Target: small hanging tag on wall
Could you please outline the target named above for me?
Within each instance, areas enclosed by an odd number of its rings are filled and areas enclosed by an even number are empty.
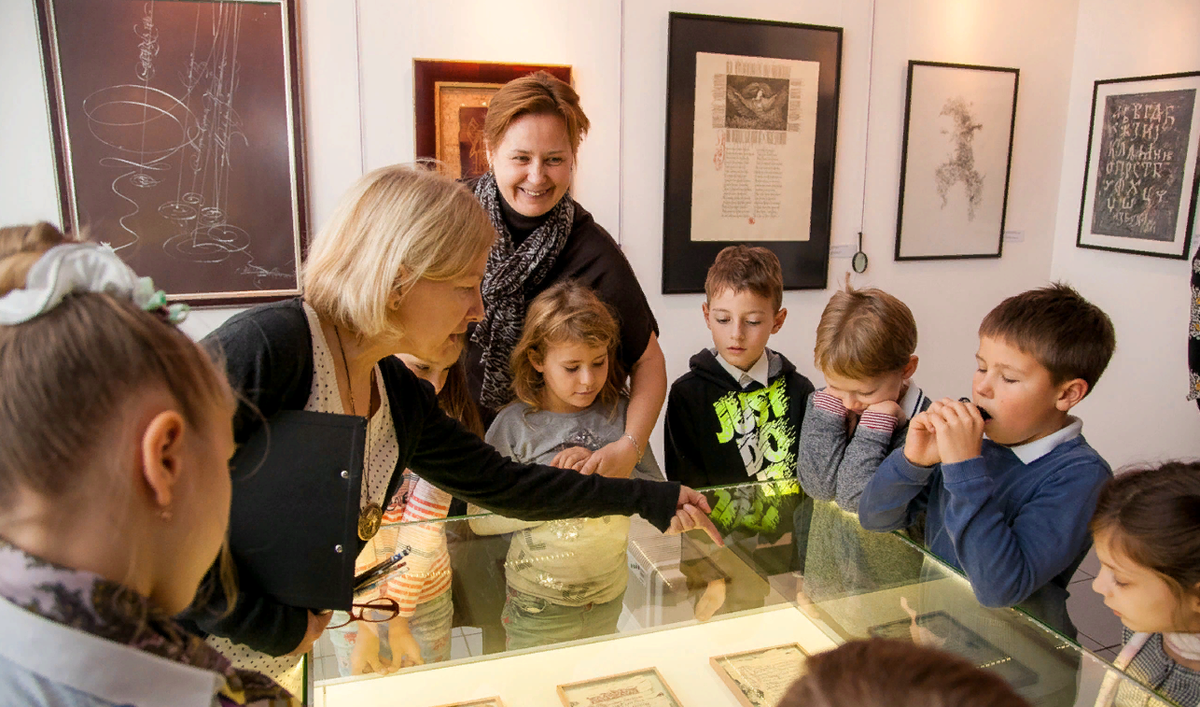
[[[867,269],[868,263],[868,258],[866,254],[863,250],[863,233],[859,231],[859,235],[858,251],[853,254],[851,265],[855,273],[861,274]]]

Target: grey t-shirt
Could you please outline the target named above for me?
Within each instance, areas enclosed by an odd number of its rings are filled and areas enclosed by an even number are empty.
[[[514,533],[506,563],[506,581],[513,589],[563,605],[574,606],[611,601],[624,591],[627,579],[626,551],[628,541],[629,517],[612,515],[598,518],[579,518],[540,522],[528,522],[496,516],[487,516],[470,520],[471,529],[480,534]],[[543,410],[533,411],[525,403],[513,403],[500,410],[484,438],[500,452],[519,462],[548,464],[561,451],[569,447],[580,446],[594,451],[621,438],[624,432],[627,401],[622,398],[612,416],[598,404],[578,413],[554,413]],[[662,481],[662,471],[648,449],[633,476]]]

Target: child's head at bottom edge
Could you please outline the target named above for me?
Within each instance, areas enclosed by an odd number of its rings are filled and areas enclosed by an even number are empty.
[[[1152,633],[1175,632],[1200,633],[1200,462],[1171,461],[1155,466],[1119,473],[1102,488],[1090,526],[1101,568],[1092,585],[1127,628],[1135,631]]]
[[[582,411],[596,402],[614,410],[618,399],[626,391],[625,374],[615,354],[620,341],[620,329],[612,310],[587,286],[569,280],[556,283],[536,297],[529,305],[521,338],[513,349],[510,360],[514,393],[517,399],[537,409],[561,413]]]
[[[933,704],[942,707],[1030,707],[1000,675],[977,667],[961,657],[939,650],[902,641],[873,638],[848,642],[838,648],[806,658],[804,672],[779,703],[779,707],[926,707]]]
[[[172,615],[187,607],[224,543],[229,519],[231,484],[228,463],[234,449],[232,426],[235,402],[223,370],[164,314],[162,307],[146,312],[117,283],[133,276],[113,251],[73,240],[48,223],[0,228],[0,298],[11,294],[8,325],[0,325],[0,483],[0,536],[29,553],[75,569],[94,572],[139,592]],[[39,307],[22,306],[50,282],[71,288],[60,300],[47,296]],[[227,573],[221,578],[228,599],[234,589]]]
[[[1034,441],[1054,433],[1067,425],[1069,411],[1093,390],[1115,351],[1115,332],[1111,321],[1105,313],[1065,283],[1055,283],[1007,298],[986,316],[979,327],[980,344],[976,355],[977,367],[972,386],[972,402],[991,415],[984,429],[990,439],[1001,445],[1014,446]]]
[[[877,288],[855,289],[847,281],[843,289],[832,296],[823,311],[818,325],[814,350],[814,363],[826,379],[826,392],[838,398],[848,410],[860,413],[872,405],[900,399],[917,368],[917,327],[911,310],[898,298]]]
[[[782,306],[783,283],[781,266],[777,256],[767,248],[739,245],[722,248],[707,274],[705,285],[706,301],[701,307],[718,355],[728,363],[743,371],[749,371],[761,358],[770,336],[778,332],[786,319],[787,311]]]

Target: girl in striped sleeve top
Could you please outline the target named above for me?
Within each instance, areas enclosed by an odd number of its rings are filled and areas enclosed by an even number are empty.
[[[361,572],[407,547],[406,572],[392,577],[355,600],[364,602],[379,598],[393,598],[400,606],[399,616],[384,623],[355,622],[332,636],[342,676],[392,672],[401,668],[449,659],[453,607],[451,595],[451,570],[444,525],[452,497],[407,469],[401,484],[386,509],[381,529],[358,557],[356,573]],[[464,343],[460,334],[437,360],[424,360],[408,354],[398,355],[415,375],[433,385],[443,410],[482,437],[483,429],[479,413],[469,394],[464,369],[459,359]]]

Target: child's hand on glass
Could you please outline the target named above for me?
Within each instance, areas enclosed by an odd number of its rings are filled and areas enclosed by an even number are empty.
[[[943,464],[962,462],[981,455],[985,421],[976,406],[949,398],[945,398],[932,404],[929,409],[929,423],[934,427],[938,454]]]
[[[388,640],[392,655],[392,663],[393,669],[405,668],[424,664],[419,645],[413,636],[407,617],[398,617],[388,622]]]
[[[573,446],[559,452],[550,462],[550,466],[565,469],[569,469],[580,471],[593,454],[592,450],[579,446]]]
[[[360,623],[357,630],[354,644],[350,658],[351,675],[376,674],[385,674],[391,671],[391,666],[384,662],[379,653],[380,643],[373,624]]]

